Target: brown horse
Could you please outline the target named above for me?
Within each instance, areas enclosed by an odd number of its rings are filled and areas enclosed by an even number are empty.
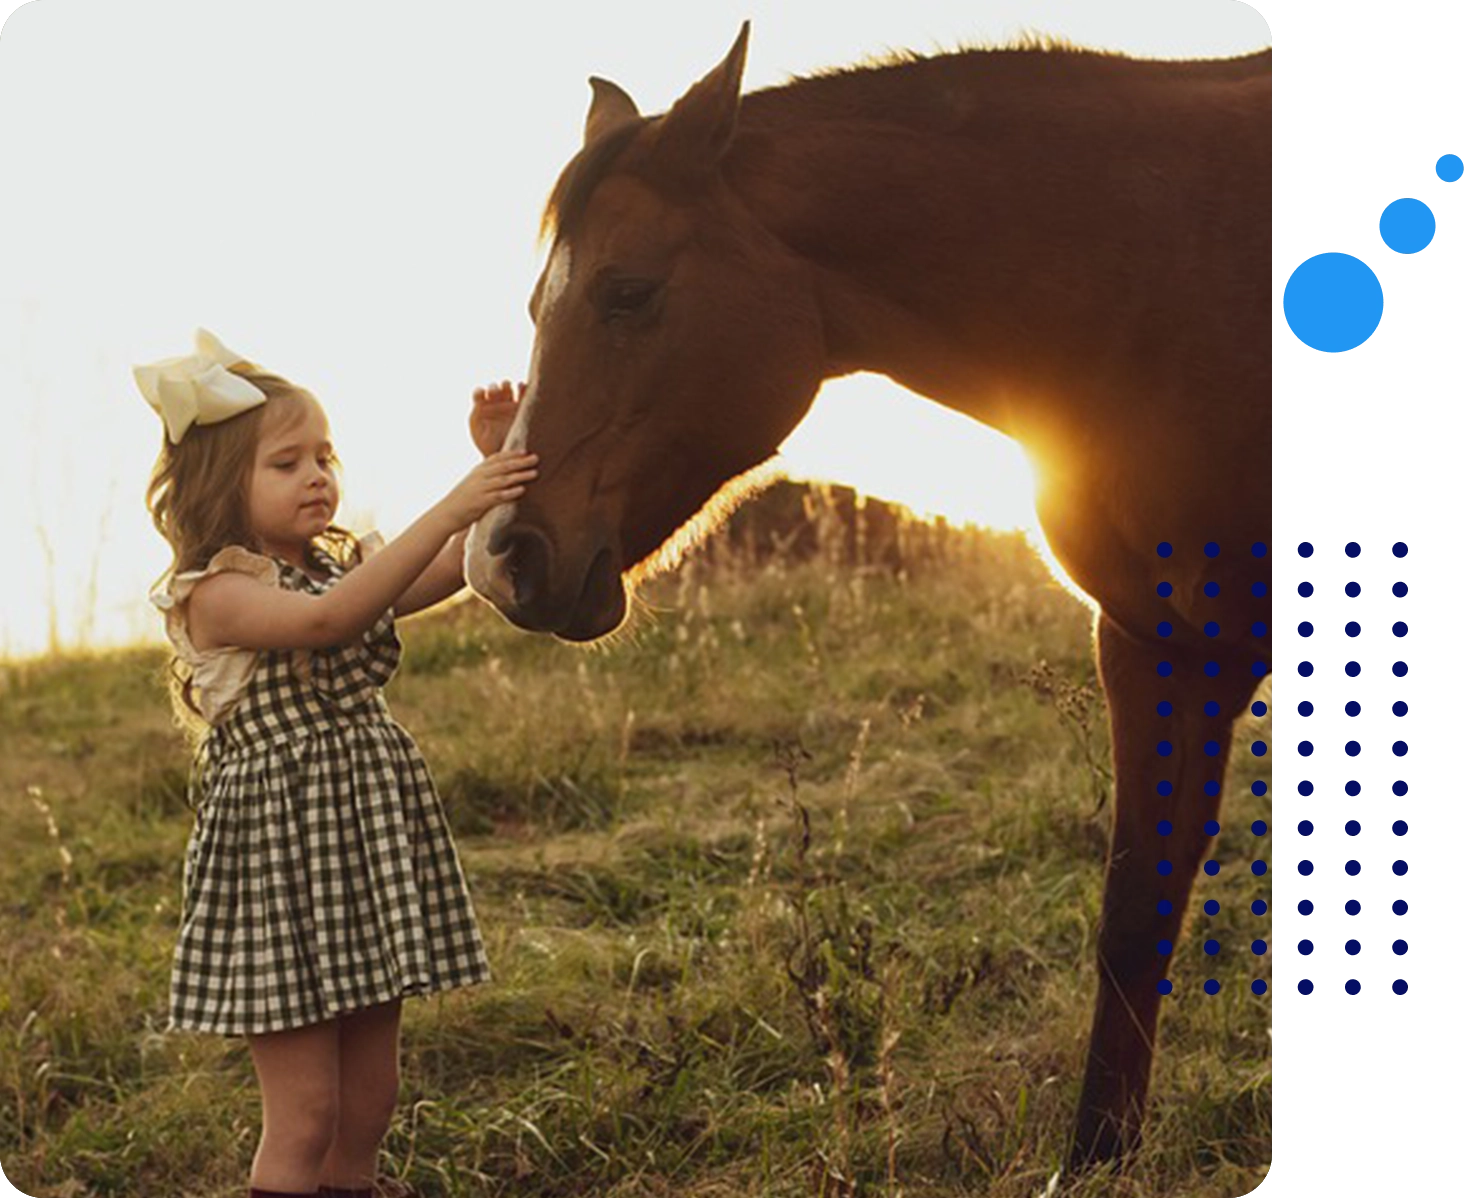
[[[663,115],[647,119],[616,85],[595,79],[583,146],[558,179],[545,216],[552,248],[530,304],[537,332],[527,392],[508,443],[540,454],[540,478],[523,499],[475,528],[465,556],[470,584],[518,626],[582,642],[615,630],[627,611],[625,575],[718,509],[801,421],[823,379],[867,369],[1017,438],[1038,468],[1037,510],[1056,558],[1099,605],[1097,651],[1111,719],[1116,791],[1099,945],[1099,989],[1071,1156],[1073,1165],[1121,1155],[1138,1141],[1166,962],[1157,942],[1176,940],[1220,790],[1230,732],[1268,666],[1268,639],[1250,630],[1270,604],[1250,589],[1269,575],[1254,546],[1268,540],[1270,509],[1270,56],[1172,63],[1045,47],[956,53],[828,74],[740,97],[748,25],[724,60]],[[1175,826],[1165,843],[1156,828],[1164,816]]]

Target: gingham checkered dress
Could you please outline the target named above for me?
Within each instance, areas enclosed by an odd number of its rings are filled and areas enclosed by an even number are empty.
[[[401,650],[390,611],[357,643],[323,651],[261,651],[243,694],[208,734],[196,783],[197,809],[184,863],[182,920],[172,970],[168,1029],[239,1035],[276,1031],[316,1023],[367,1005],[489,980],[489,969],[473,909],[439,799],[417,745],[391,717],[380,690],[396,670]],[[342,569],[321,554],[317,563],[331,573],[324,582],[279,561],[279,586],[320,594],[342,577]]]

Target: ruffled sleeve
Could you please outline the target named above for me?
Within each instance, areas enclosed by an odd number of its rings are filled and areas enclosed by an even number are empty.
[[[187,602],[194,588],[207,577],[228,571],[244,573],[267,585],[278,586],[280,577],[279,565],[273,560],[239,546],[226,546],[213,556],[204,569],[175,574],[150,595],[151,602],[164,614],[166,633],[177,654],[189,667],[191,696],[202,716],[211,724],[219,723],[242,695],[254,671],[258,656],[255,650],[227,647],[198,650],[189,638],[187,622]]]

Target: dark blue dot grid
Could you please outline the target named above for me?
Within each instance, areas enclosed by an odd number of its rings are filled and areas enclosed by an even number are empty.
[[[1424,662],[1412,649],[1422,630],[1413,628],[1411,548],[1406,538],[1361,537],[1296,539],[1289,579],[1281,579],[1282,674],[1289,695],[1281,697],[1292,729],[1286,760],[1290,780],[1279,774],[1290,800],[1281,865],[1292,873],[1294,924],[1283,936],[1293,959],[1294,991],[1300,995],[1404,995],[1410,993],[1409,958],[1417,949],[1411,926],[1412,843],[1423,825],[1413,806],[1414,674]]]
[[[1268,940],[1269,883],[1268,822],[1257,818],[1248,825],[1251,844],[1247,856],[1249,872],[1259,885],[1258,894],[1249,904],[1251,931],[1237,946],[1257,965],[1257,973],[1266,972],[1264,959],[1270,948]],[[1267,543],[1255,540],[1236,555],[1254,564],[1256,579],[1246,585],[1259,613],[1250,623],[1250,636],[1265,639],[1269,631],[1271,607]],[[1216,842],[1202,863],[1193,888],[1193,905],[1209,918],[1220,915],[1221,902],[1200,893],[1206,880],[1218,876],[1222,869],[1220,844]],[[1256,694],[1234,727],[1236,737],[1247,727],[1247,715],[1263,718],[1270,705]],[[1159,775],[1164,775],[1175,746],[1163,735],[1156,744]],[[1249,668],[1254,678],[1262,679],[1270,672],[1266,640]],[[1246,744],[1251,755],[1262,763],[1270,749],[1259,728]],[[1164,838],[1160,845],[1157,872],[1160,877],[1171,876],[1174,867]],[[1178,547],[1166,540],[1157,545],[1157,556],[1175,566],[1179,563]],[[1202,949],[1205,959],[1214,960],[1223,950],[1222,942],[1210,935],[1203,940]],[[1211,739],[1204,744],[1205,756],[1227,758],[1230,746]],[[1165,648],[1155,670],[1160,680],[1175,677],[1174,663],[1165,657]],[[1264,977],[1254,976],[1248,983],[1247,992],[1258,997],[1267,994],[1270,985]],[[1219,542],[1209,541],[1202,547],[1205,559],[1219,559],[1225,552]],[[1176,790],[1170,777],[1158,777],[1157,793],[1171,797]],[[1177,992],[1175,981],[1166,977],[1157,983],[1157,992],[1165,997]],[[1253,795],[1261,797],[1268,793],[1269,781],[1259,777],[1249,784]],[[1202,589],[1206,598],[1216,598],[1223,592],[1220,582],[1207,580]],[[1202,988],[1206,995],[1218,995],[1223,988],[1218,978],[1206,978]],[[1218,662],[1206,661],[1201,670],[1207,678],[1219,677],[1223,670]],[[1156,824],[1160,839],[1173,835],[1173,821],[1164,818]],[[1154,948],[1160,955],[1171,958],[1175,948],[1170,940],[1159,940]],[[1171,716],[1175,706],[1164,697],[1155,705],[1158,716]],[[1206,637],[1217,637],[1222,630],[1218,622],[1209,619],[1202,628]],[[1203,831],[1213,839],[1223,831],[1218,819],[1208,821]],[[1156,587],[1156,593],[1165,599],[1173,593],[1173,584],[1164,578]],[[1168,638],[1175,632],[1171,622],[1163,621],[1156,628],[1159,637]],[[1213,718],[1221,714],[1218,702],[1206,701],[1203,714]],[[1159,913],[1167,914],[1173,907],[1166,899],[1157,902]],[[1219,794],[1218,783],[1208,782],[1210,796]]]

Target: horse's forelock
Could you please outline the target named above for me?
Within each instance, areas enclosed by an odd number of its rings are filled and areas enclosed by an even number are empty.
[[[584,213],[595,188],[610,172],[614,163],[647,123],[647,117],[616,126],[583,148],[566,166],[557,180],[543,212],[540,225],[540,239],[542,243],[564,233],[570,233]]]

